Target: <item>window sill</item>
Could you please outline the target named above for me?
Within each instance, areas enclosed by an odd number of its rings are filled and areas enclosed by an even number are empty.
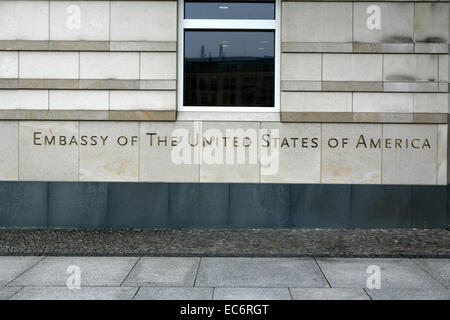
[[[230,112],[208,111],[177,111],[177,121],[238,121],[258,121],[265,122],[263,121],[274,122],[272,121],[280,122],[280,112]]]

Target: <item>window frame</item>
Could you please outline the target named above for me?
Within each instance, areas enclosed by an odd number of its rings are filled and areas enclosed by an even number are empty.
[[[275,20],[239,19],[184,19],[184,0],[178,1],[178,49],[177,96],[177,105],[178,111],[189,111],[228,112],[268,112],[266,113],[280,112],[280,61],[281,57],[280,42],[280,22],[281,0],[275,0]],[[274,107],[255,107],[235,106],[231,107],[215,106],[184,106],[184,33],[185,29],[192,30],[252,30],[259,31],[270,30],[274,31],[275,37],[275,48],[274,95]]]

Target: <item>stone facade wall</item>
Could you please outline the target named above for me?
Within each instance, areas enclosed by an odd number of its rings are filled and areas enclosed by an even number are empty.
[[[448,109],[448,63],[449,7],[448,2],[429,1],[424,2],[322,2],[284,1],[282,5],[282,26],[281,115],[283,121],[354,122],[435,123],[446,123],[446,113]]]
[[[26,1],[0,1],[0,93],[0,119],[38,119],[133,120],[175,120],[176,100],[176,81],[177,1]]]
[[[326,1],[283,1],[281,5],[281,110],[276,121],[250,114],[236,115],[236,121],[228,121],[209,115],[209,122],[177,112],[177,1],[87,1],[29,0],[25,1],[0,1],[0,180],[39,181],[121,181],[166,182],[385,184],[447,185],[448,179],[448,75],[449,7],[448,1],[380,1],[376,2]],[[267,150],[264,133],[276,132],[280,139],[278,171],[265,175],[263,163],[231,164],[213,164],[194,161],[190,164],[176,165],[171,160],[173,147],[170,140],[175,129],[184,129],[202,140],[212,134],[227,136],[226,129],[254,132],[253,142],[259,158]],[[151,133],[163,140],[150,145],[149,138]],[[226,145],[219,145],[219,149],[226,153]],[[94,135],[98,143],[91,144]]]

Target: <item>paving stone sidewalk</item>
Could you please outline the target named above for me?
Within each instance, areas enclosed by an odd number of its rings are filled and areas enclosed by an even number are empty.
[[[0,229],[0,255],[91,256],[193,256],[276,257],[384,257],[431,258],[435,257],[450,258],[450,231],[443,229],[428,230],[396,229],[353,230],[343,229],[327,229],[231,230],[106,230],[30,229]]]
[[[118,299],[122,300],[135,299],[163,300],[168,299],[186,300],[269,299],[289,300],[294,299],[343,299],[347,300],[390,299],[431,299],[450,300],[450,259],[435,258],[257,258],[209,257],[70,257],[0,256],[0,299]],[[368,266],[378,266],[381,273],[380,289],[367,289]],[[68,289],[67,281],[75,267],[79,268],[81,289]]]

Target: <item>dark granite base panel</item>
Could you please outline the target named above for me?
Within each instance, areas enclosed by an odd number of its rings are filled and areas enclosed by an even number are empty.
[[[0,182],[0,227],[9,228],[72,228],[193,229],[230,229],[335,228],[365,229],[370,228],[417,228],[422,229],[447,228],[449,223],[448,204],[450,200],[447,186],[335,185],[239,184],[102,183],[20,182]]]

